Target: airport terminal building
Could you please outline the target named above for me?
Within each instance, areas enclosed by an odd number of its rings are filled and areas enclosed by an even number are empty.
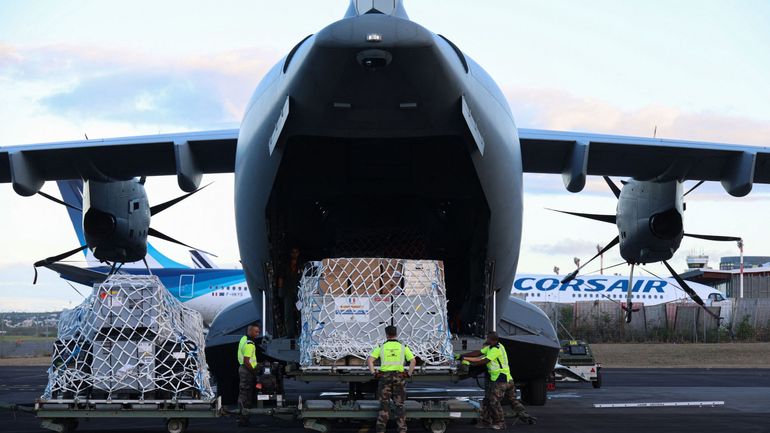
[[[682,278],[713,287],[725,294],[729,298],[740,298],[740,284],[741,276],[739,255],[720,258],[719,269],[711,269],[704,262],[703,266],[692,266],[696,263],[703,263],[703,260],[692,260],[688,256],[688,263],[691,269],[681,274]],[[770,298],[770,256],[744,256],[743,286],[743,298]],[[704,259],[703,255],[696,258]]]

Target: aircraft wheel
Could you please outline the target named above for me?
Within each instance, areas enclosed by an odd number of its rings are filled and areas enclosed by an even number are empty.
[[[547,398],[547,383],[546,378],[536,378],[538,379],[533,379],[528,382],[522,387],[521,394],[522,400],[525,404],[533,406],[542,406],[546,404]]]
[[[188,424],[188,420],[180,418],[172,418],[167,421],[167,429],[168,433],[183,433],[186,431]]]
[[[597,371],[597,376],[595,381],[592,381],[592,384],[593,388],[597,388],[595,389],[601,388],[602,382],[602,374],[600,370]]]
[[[447,422],[444,420],[432,420],[430,423],[430,432],[433,433],[445,433],[446,430],[448,426]]]

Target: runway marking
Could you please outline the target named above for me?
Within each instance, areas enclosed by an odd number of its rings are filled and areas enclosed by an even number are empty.
[[[549,394],[548,397],[549,399],[554,398],[581,398],[579,397],[581,396],[576,393],[561,393],[557,394]]]
[[[723,401],[692,401],[690,402],[651,402],[629,403],[598,404],[594,404],[594,408],[621,408],[644,407],[702,407],[707,406],[711,407],[718,406],[722,406],[726,403]]]

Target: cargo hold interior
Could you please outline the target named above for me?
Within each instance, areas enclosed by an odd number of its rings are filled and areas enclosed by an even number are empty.
[[[467,143],[459,137],[448,136],[399,139],[345,139],[299,136],[288,139],[266,212],[273,267],[278,270],[286,262],[292,247],[299,247],[302,262],[344,257],[369,257],[444,260],[450,330],[455,334],[483,336],[485,320],[484,273],[490,212],[472,162]]]

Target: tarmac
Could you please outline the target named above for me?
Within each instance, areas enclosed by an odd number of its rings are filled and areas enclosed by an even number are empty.
[[[509,425],[508,431],[544,432],[642,432],[646,433],[677,432],[770,432],[770,369],[603,369],[603,388],[595,389],[589,384],[557,384],[557,389],[549,394],[549,400],[545,406],[527,408],[530,413],[539,418],[537,425]],[[41,394],[47,379],[44,367],[0,367],[0,403],[30,404]],[[290,422],[264,417],[253,417],[251,426],[237,429],[234,419],[191,420],[188,433],[222,432],[288,433],[305,431],[299,422]],[[165,426],[161,420],[109,419],[81,421],[78,432],[166,432]],[[482,396],[482,390],[471,380],[456,384],[426,388],[414,386],[408,389],[409,398],[468,396]],[[0,411],[0,431],[11,433],[45,432],[31,413]],[[347,387],[289,382],[286,389],[290,399],[301,394],[304,398],[328,398],[346,391]],[[373,423],[334,423],[332,432],[374,432]],[[448,432],[476,431],[471,424],[456,422],[449,426]],[[409,422],[411,432],[425,431],[420,422]],[[627,407],[601,407],[612,404]],[[709,402],[700,407],[698,402]]]

